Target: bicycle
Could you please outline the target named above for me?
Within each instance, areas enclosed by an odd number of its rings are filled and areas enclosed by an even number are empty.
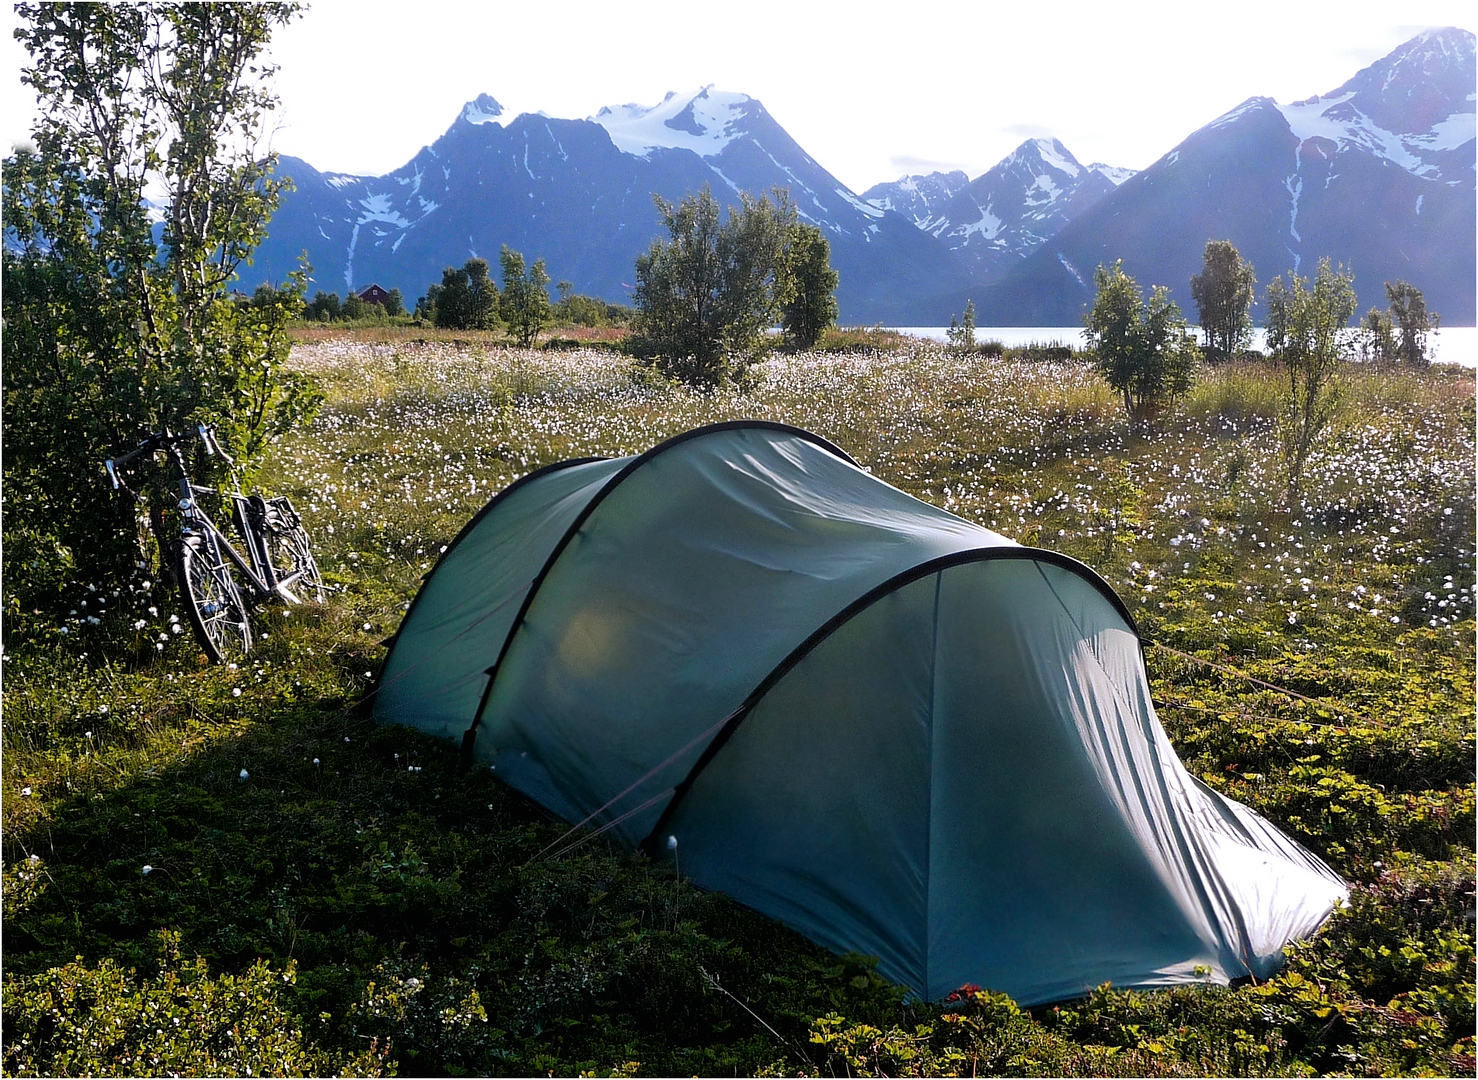
[[[166,546],[165,537],[158,537],[179,584],[187,616],[209,660],[220,664],[250,652],[254,643],[248,607],[276,598],[297,605],[308,599],[322,604],[326,590],[301,518],[286,496],[266,497],[230,491],[233,524],[248,554],[243,556],[199,504],[198,494],[221,494],[215,489],[193,483],[181,447],[198,439],[208,456],[218,455],[230,466],[235,461],[221,448],[211,428],[200,424],[193,434],[176,435],[166,431],[152,434],[127,454],[106,460],[104,466],[115,490],[128,490],[118,471],[145,453],[163,451],[178,473],[178,507],[183,521],[179,539]],[[232,571],[232,564],[247,583],[248,595],[244,595]]]

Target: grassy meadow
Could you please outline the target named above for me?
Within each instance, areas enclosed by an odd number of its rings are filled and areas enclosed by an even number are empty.
[[[1189,396],[1146,433],[1130,431],[1117,398],[1087,364],[953,354],[939,346],[860,332],[834,350],[771,358],[735,389],[704,395],[640,374],[594,335],[556,350],[520,351],[477,336],[323,330],[303,334],[294,359],[327,393],[317,420],[277,446],[260,482],[303,510],[333,594],[326,607],[262,610],[260,647],[240,667],[208,667],[161,582],[120,589],[93,582],[65,622],[9,611],[3,673],[4,1073],[14,1075],[133,1073],[585,1074],[1472,1075],[1474,1070],[1475,388],[1472,371],[1347,371],[1341,413],[1309,459],[1300,502],[1289,506],[1274,434],[1278,376],[1255,364],[1202,370]],[[910,1001],[859,957],[835,957],[749,910],[600,841],[550,861],[537,854],[566,828],[480,770],[458,776],[454,749],[405,729],[372,725],[358,706],[419,580],[473,512],[518,475],[565,457],[633,454],[696,424],[739,418],[784,420],[832,439],[878,477],[975,522],[1086,561],[1116,588],[1140,622],[1160,717],[1191,773],[1270,818],[1352,882],[1352,901],[1267,984],[1134,994],[1105,986],[1085,1000],[1027,1012],[988,990],[936,1005]]]

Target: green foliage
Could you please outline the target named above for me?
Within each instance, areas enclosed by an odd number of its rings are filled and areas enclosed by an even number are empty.
[[[730,209],[727,220],[706,184],[702,191],[675,205],[653,195],[670,239],[656,239],[636,263],[637,282],[633,295],[638,314],[632,350],[663,373],[688,385],[713,388],[734,380],[760,352],[765,329],[773,324],[778,309],[777,290],[781,261],[796,216],[785,192],[774,191],[773,199],[740,193],[741,206]]]
[[[1256,281],[1253,265],[1242,258],[1231,241],[1207,241],[1203,256],[1203,271],[1190,279],[1191,292],[1198,306],[1200,324],[1206,340],[1206,357],[1214,363],[1234,358],[1250,345],[1252,332],[1251,309]]]
[[[1155,287],[1148,302],[1143,302],[1139,286],[1117,261],[1112,268],[1098,267],[1095,278],[1097,292],[1094,305],[1087,318],[1087,335],[1099,372],[1121,396],[1126,413],[1136,425],[1150,421],[1188,390],[1197,351],[1179,309],[1163,287]]]
[[[503,245],[500,255],[503,289],[500,305],[501,316],[510,333],[522,348],[530,348],[551,316],[547,287],[550,279],[541,258],[526,269],[523,256]]]
[[[304,310],[304,319],[327,322],[337,321],[343,317],[343,308],[340,298],[337,293],[328,293],[318,290],[307,304]]]
[[[895,354],[913,345],[915,340],[905,335],[878,325],[871,327],[833,327],[826,330],[814,347],[821,352],[862,354],[875,353]]]
[[[835,292],[839,282],[839,273],[831,267],[829,242],[819,227],[796,222],[791,225],[781,258],[777,289],[782,329],[791,348],[812,349],[828,329],[835,325],[838,314]]]
[[[485,259],[471,258],[461,268],[449,267],[444,270],[441,284],[429,286],[424,302],[430,311],[433,324],[438,328],[458,330],[482,330],[495,328],[498,324],[500,300],[497,285],[489,278],[489,266]]]
[[[1385,288],[1390,303],[1389,312],[1390,323],[1398,338],[1395,344],[1394,358],[1405,365],[1420,368],[1430,364],[1430,353],[1427,343],[1427,335],[1438,330],[1441,318],[1434,312],[1427,312],[1423,293],[1407,281],[1385,282]]]
[[[405,314],[404,299],[401,290],[397,288],[391,288],[387,293],[384,305],[385,314],[392,318],[398,317]]]
[[[1337,413],[1340,401],[1339,367],[1351,356],[1354,342],[1347,326],[1356,309],[1353,275],[1333,268],[1327,258],[1321,259],[1312,290],[1305,279],[1293,273],[1286,288],[1280,275],[1267,285],[1265,302],[1267,308],[1266,339],[1271,357],[1284,368],[1285,382],[1277,428],[1291,503],[1298,498],[1303,472],[1314,442]]]
[[[307,1043],[298,1021],[284,1005],[284,990],[296,983],[295,966],[290,960],[280,973],[260,959],[239,976],[224,974],[212,979],[204,960],[181,961],[177,934],[161,930],[159,977],[143,980],[106,957],[94,968],[78,960],[40,975],[8,978],[4,985],[4,1008],[7,1026],[3,1060],[6,1075],[88,1076],[235,1075],[240,1076],[337,1074],[337,1063]],[[351,1075],[387,1076],[385,1056],[374,1041],[366,1050],[341,1062]]]
[[[289,368],[286,323],[301,310],[303,274],[238,305],[227,290],[261,238],[285,184],[274,177],[275,156],[253,153],[264,115],[275,103],[265,84],[274,69],[261,60],[272,31],[295,14],[294,4],[216,5],[156,4],[21,4],[19,38],[31,54],[22,79],[37,92],[41,107],[33,150],[19,150],[4,163],[4,282],[5,578],[19,608],[57,609],[71,600],[54,586],[68,575],[116,586],[128,578],[141,556],[135,518],[171,504],[165,477],[145,463],[132,484],[145,501],[112,495],[100,472],[101,460],[130,448],[150,432],[215,422],[234,455],[249,467],[273,441],[312,412],[316,399],[307,380]],[[164,189],[159,241],[143,197],[150,177]],[[215,458],[199,463],[203,474],[224,468]]]
[[[972,300],[967,300],[963,314],[959,319],[953,318],[947,332],[947,341],[951,347],[963,350],[973,350],[976,345],[976,311]]]
[[[630,326],[635,313],[631,308],[621,304],[607,302],[597,297],[565,292],[554,308],[553,317],[556,325],[597,328]]]
[[[1397,355],[1398,346],[1390,314],[1375,307],[1371,307],[1362,321],[1353,341],[1354,353],[1363,361],[1374,363],[1392,363]]]

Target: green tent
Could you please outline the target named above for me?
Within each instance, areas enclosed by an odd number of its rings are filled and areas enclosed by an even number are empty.
[[[465,753],[566,821],[598,827],[663,859],[678,855],[684,875],[783,921],[827,948],[879,956],[881,972],[933,1000],[969,982],[1005,991],[1026,1005],[1070,998],[1106,981],[1133,988],[1269,975],[1288,941],[1313,933],[1347,891],[1332,870],[1251,811],[1198,783],[1179,762],[1153,711],[1136,624],[1112,589],[1088,567],[1053,552],[1022,546],[881,483],[822,437],[776,423],[736,421],[687,432],[635,458],[569,461],[528,475],[493,498],[447,550],[407,613],[383,669],[374,715],[461,742]]]

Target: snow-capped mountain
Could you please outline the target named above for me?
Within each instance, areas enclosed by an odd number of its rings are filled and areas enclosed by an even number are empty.
[[[570,280],[577,291],[626,302],[637,257],[662,230],[651,195],[675,201],[708,185],[721,202],[735,204],[741,191],[763,194],[778,186],[788,188],[800,217],[825,229],[841,279],[838,297],[844,320],[910,322],[926,316],[916,302],[966,280],[958,259],[901,215],[866,203],[807,155],[754,97],[708,89],[668,96],[656,106],[611,106],[586,119],[560,119],[529,113],[511,116],[488,94],[469,102],[444,134],[400,169],[379,178],[319,172],[300,159],[284,158],[279,171],[293,178],[298,189],[285,198],[257,255],[255,274],[279,279],[295,266],[298,252],[308,251],[317,288],[342,292],[376,282],[415,298],[440,277],[442,269],[477,255],[495,264],[502,243],[545,262],[554,280]]]
[[[1140,283],[1168,285],[1186,313],[1195,317],[1188,281],[1199,269],[1206,240],[1229,238],[1254,265],[1261,284],[1290,271],[1310,276],[1324,255],[1354,271],[1361,308],[1385,305],[1384,282],[1400,278],[1419,287],[1447,325],[1473,325],[1475,318],[1475,166],[1478,150],[1475,134],[1475,37],[1465,30],[1449,28],[1419,34],[1330,93],[1287,105],[1256,96],[1214,120],[1081,214],[980,297],[981,321],[1063,326],[1078,322],[1092,297],[1094,268],[1120,258]]]
[[[964,185],[950,185],[949,180],[965,173],[935,173],[923,177],[910,176],[862,193],[873,204],[895,207],[912,195],[908,210],[914,224],[965,258],[975,282],[992,282],[1135,173],[1133,169],[1101,164],[1082,165],[1058,139],[1028,139],[989,170]]]
[[[1130,176],[1133,170],[1096,163],[1083,167],[1058,139],[1027,139],[993,168],[968,183],[962,171],[906,177],[870,188],[862,197],[872,205],[903,211],[921,229],[933,235],[964,258],[975,284],[993,281]]]
[[[941,208],[969,184],[968,175],[960,169],[947,172],[937,171],[932,173],[906,175],[895,181],[877,184],[862,193],[863,200],[879,209],[896,211],[913,221],[916,226],[927,232],[931,231]]]

